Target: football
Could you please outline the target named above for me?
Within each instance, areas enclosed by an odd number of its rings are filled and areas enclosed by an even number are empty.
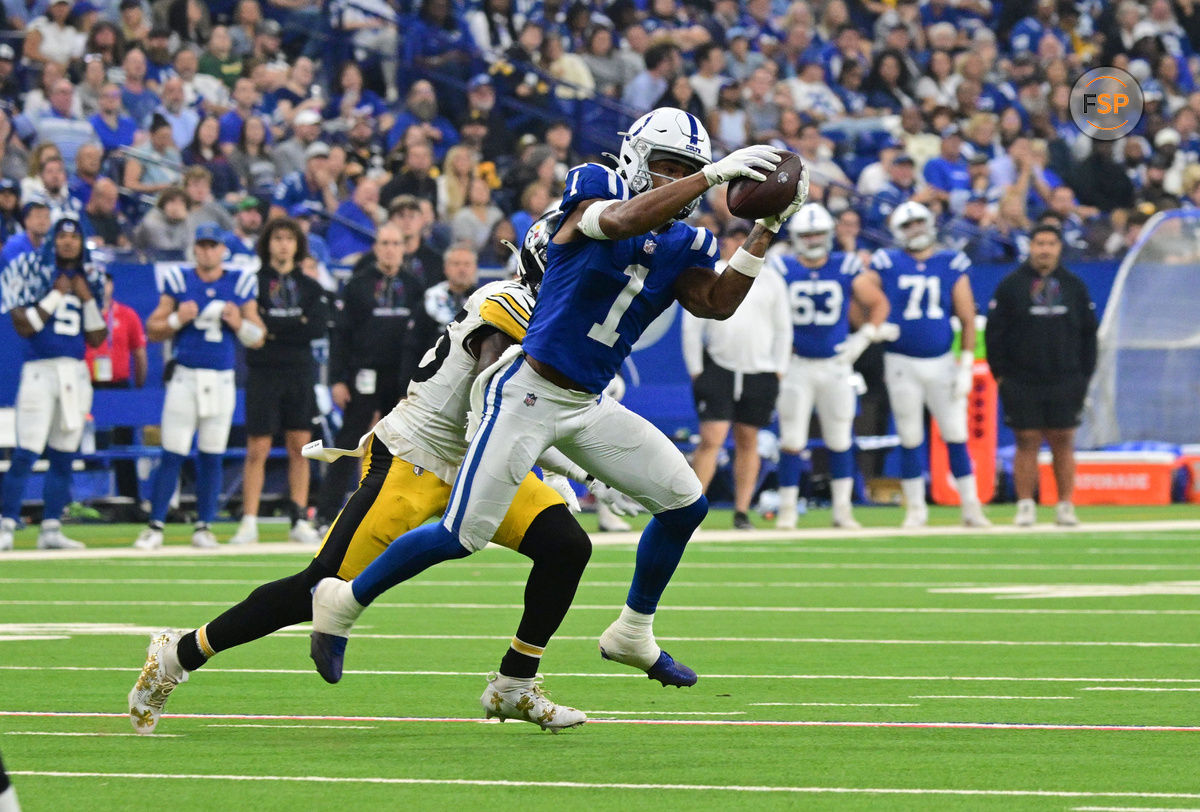
[[[778,150],[784,160],[762,182],[745,177],[736,178],[727,185],[727,203],[732,215],[747,220],[755,220],[780,213],[791,203],[796,193],[803,165],[799,155],[785,150]]]

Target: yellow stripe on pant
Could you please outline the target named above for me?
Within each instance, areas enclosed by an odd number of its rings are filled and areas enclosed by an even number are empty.
[[[372,437],[363,457],[363,475],[358,488],[331,526],[316,557],[345,580],[350,580],[360,573],[398,537],[445,512],[452,487],[432,473],[391,454],[378,438]],[[492,541],[502,546],[517,550],[531,523],[547,507],[565,502],[560,495],[530,473],[521,484]]]

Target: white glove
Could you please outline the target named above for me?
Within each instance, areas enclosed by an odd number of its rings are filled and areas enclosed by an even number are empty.
[[[852,366],[855,362],[872,342],[873,328],[870,332],[867,328],[873,325],[868,325],[863,328],[849,335],[846,340],[835,347],[838,360],[848,365]]]
[[[808,198],[809,186],[809,171],[807,165],[803,165],[794,198],[787,208],[779,214],[760,219],[756,223],[776,234],[785,222],[798,211]]]
[[[959,361],[952,387],[952,396],[956,399],[966,398],[973,388],[974,371],[973,373],[974,359],[972,355],[964,354]]]
[[[773,171],[782,159],[777,150],[767,146],[757,145],[742,148],[735,151],[718,161],[704,166],[701,171],[711,187],[742,176],[758,181],[764,180],[767,176],[758,170]]]
[[[543,482],[562,496],[568,508],[571,513],[579,513],[581,508],[577,495],[572,487],[568,478],[559,474],[543,471]]]
[[[900,330],[899,325],[891,322],[884,322],[876,327],[873,341],[877,343],[897,341],[900,336]]]
[[[627,495],[593,478],[589,478],[586,484],[590,492],[596,497],[597,501],[606,504],[615,515],[622,516],[634,516],[641,512],[643,508],[639,503]]]

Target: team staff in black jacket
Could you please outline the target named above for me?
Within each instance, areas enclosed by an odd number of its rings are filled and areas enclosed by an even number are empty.
[[[230,543],[252,543],[258,540],[257,517],[264,482],[266,462],[274,435],[282,429],[288,454],[289,513],[291,521],[289,540],[318,545],[321,537],[305,517],[309,492],[309,461],[302,456],[302,448],[311,438],[313,423],[317,415],[314,395],[315,367],[311,343],[327,334],[331,311],[328,295],[318,281],[304,274],[301,267],[308,255],[306,236],[298,223],[290,218],[279,218],[268,223],[256,245],[261,265],[258,275],[258,308],[267,331],[263,347],[247,352],[246,416],[247,450],[244,466],[242,523]]]
[[[373,248],[373,262],[357,270],[344,289],[331,336],[329,379],[334,403],[343,410],[343,424],[335,439],[335,446],[354,448],[363,434],[404,395],[415,360],[423,350],[415,324],[424,307],[424,279],[407,272],[401,230],[389,221],[379,228]],[[344,457],[329,465],[317,503],[318,520],[325,524],[338,514],[358,461],[352,457]]]
[[[1097,352],[1095,307],[1082,280],[1060,264],[1063,246],[1061,233],[1054,225],[1040,225],[1032,230],[1029,259],[1001,281],[990,304],[985,337],[989,365],[999,384],[1006,423],[1014,429],[1017,442],[1014,464],[1014,477],[1018,503],[1015,525],[1030,526],[1036,521],[1034,494],[1038,467],[1037,458],[1043,436],[1051,447],[1058,498],[1056,523],[1069,526],[1078,524],[1072,501],[1075,475],[1074,440],[1089,381],[1095,368]]]

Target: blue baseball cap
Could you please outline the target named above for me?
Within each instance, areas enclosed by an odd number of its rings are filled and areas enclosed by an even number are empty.
[[[900,163],[915,164],[914,158],[906,153],[902,153],[893,158],[893,163]]]
[[[194,236],[194,242],[215,242],[220,243],[224,242],[225,232],[216,222],[208,222],[200,225],[196,228]]]
[[[19,193],[19,185],[15,180],[8,178],[0,178],[0,192],[8,192]]]

